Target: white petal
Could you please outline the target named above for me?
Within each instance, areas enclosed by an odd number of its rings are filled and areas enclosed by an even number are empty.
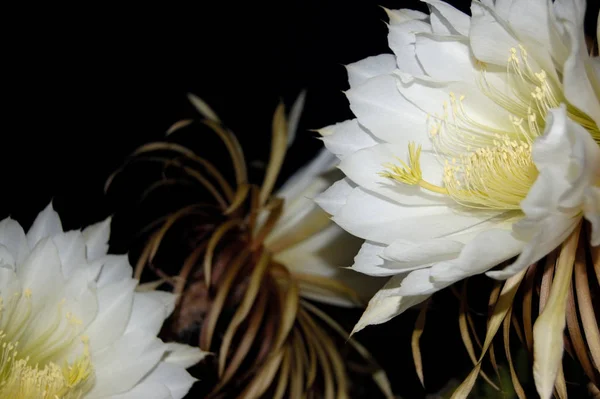
[[[85,255],[85,243],[80,231],[70,231],[65,233],[61,233],[53,236],[52,239],[58,250],[62,265],[62,270],[65,277],[69,278],[76,269],[86,266],[87,262]]]
[[[315,198],[315,202],[324,210],[329,214],[334,215],[338,213],[342,206],[346,204],[346,200],[347,198],[356,186],[349,179],[345,178],[336,182]]]
[[[547,17],[550,11],[548,6],[552,4],[545,0],[513,0],[509,11],[508,22],[515,32],[518,32],[519,38],[526,38],[540,46],[549,49],[551,45],[550,38],[550,28]]]
[[[290,200],[295,199],[303,193],[313,182],[314,178],[330,170],[337,163],[334,155],[325,149],[323,149],[308,163],[291,176],[277,192],[276,195],[281,198],[289,202]]]
[[[101,351],[92,353],[95,369],[96,383],[86,397],[95,398],[100,398],[110,395],[127,392],[133,387],[149,372],[156,367],[163,356],[167,348],[161,340],[152,335],[139,331],[134,331],[119,337],[112,345]],[[94,342],[90,338],[90,345]]]
[[[565,97],[573,105],[584,112],[593,119],[597,126],[600,126],[600,100],[593,88],[593,84],[598,84],[597,77],[588,76],[589,63],[583,30],[583,20],[576,26],[569,24],[566,25],[571,42],[571,52],[564,65],[563,74],[563,85]],[[590,78],[597,81],[592,82]]]
[[[389,245],[384,251],[383,256],[387,259],[397,262],[406,267],[410,267],[414,265],[422,265],[426,263],[430,263],[448,260],[456,258],[460,253],[464,246],[462,242],[456,241],[449,239],[436,239],[432,240],[419,241],[401,240],[396,240]]]
[[[535,235],[531,237],[524,247],[518,258],[510,265],[501,270],[487,272],[487,276],[497,279],[505,279],[514,275],[539,260],[560,245],[569,236],[576,226],[579,218],[573,218],[567,215],[562,215],[558,214],[549,217],[541,221],[535,221],[533,226],[527,226],[528,220],[523,220],[517,223],[514,227],[515,235],[531,235],[530,230],[535,231]],[[527,233],[522,233],[520,229],[527,230]]]
[[[52,302],[57,296],[62,294],[64,281],[61,268],[61,264],[57,249],[50,238],[45,238],[38,242],[22,265],[17,266],[16,272],[18,277],[24,290],[30,289],[32,293],[32,313],[35,314],[39,308],[47,302]]]
[[[488,63],[502,66],[506,66],[510,48],[519,48],[519,44],[516,38],[509,33],[509,29],[496,13],[477,2],[471,2],[471,9],[472,16],[471,20],[470,39],[471,48],[475,57],[479,60]]]
[[[131,278],[133,271],[133,269],[129,262],[127,255],[116,255],[110,254],[96,260],[94,263],[103,265],[97,281],[98,287],[103,287],[106,285],[117,282],[122,280]]]
[[[428,75],[433,78],[440,80],[451,81],[455,81],[460,80],[475,83],[478,73],[475,69],[475,65],[471,56],[468,44],[465,40],[459,40],[453,37],[447,37],[425,34],[419,34],[416,39],[416,54],[419,61]]]
[[[52,203],[50,203],[43,211],[38,214],[27,234],[27,238],[30,249],[33,249],[38,242],[43,238],[58,234],[63,232],[60,218],[53,208]]]
[[[470,276],[484,272],[513,257],[520,253],[524,246],[524,242],[514,237],[510,230],[491,229],[478,234],[475,238],[465,245],[459,256],[453,260],[440,262],[434,265],[431,269],[430,274],[432,282],[438,287],[442,285],[446,286]]]
[[[22,263],[29,252],[29,249],[26,236],[22,228],[18,222],[10,218],[6,218],[0,222],[0,244],[6,247],[11,254],[14,261],[19,264]]]
[[[388,38],[388,44],[390,48],[394,53],[396,57],[396,62],[400,70],[418,76],[423,74],[423,70],[416,59],[415,52],[415,32],[431,32],[431,26],[427,23],[417,19],[408,20],[395,24],[390,16],[390,23]]]
[[[446,2],[437,0],[423,0],[423,2],[430,4],[431,14],[432,26],[435,33],[441,32],[439,33],[459,34],[468,37],[470,25],[470,17]]]
[[[417,186],[400,183],[380,175],[380,173],[386,171],[385,164],[400,164],[399,159],[405,162],[409,160],[408,143],[403,145],[381,144],[361,150],[341,161],[339,167],[353,182],[366,189],[374,192],[396,202],[406,205],[435,205],[450,204],[451,200],[446,196],[425,190]],[[442,185],[443,168],[435,154],[427,151],[421,151],[421,167],[423,179],[435,185]]]
[[[95,260],[106,254],[109,247],[108,243],[110,232],[111,217],[109,217],[101,222],[91,225],[84,229],[82,233],[86,243],[88,260]]]
[[[86,332],[90,340],[90,346],[93,352],[101,350],[112,345],[124,333],[130,317],[133,303],[134,290],[137,284],[137,280],[130,279],[126,279],[101,287],[97,289],[98,301],[98,316],[89,327]]]
[[[395,72],[398,77],[397,84],[398,89],[405,98],[428,115],[431,121],[426,127],[426,136],[428,141],[432,123],[442,122],[442,131],[437,133],[441,135],[445,134],[446,124],[454,124],[454,113],[450,113],[453,95],[457,104],[460,103],[461,111],[471,119],[485,126],[511,132],[514,128],[509,121],[509,113],[488,97],[475,85],[466,81],[449,82],[429,80]],[[500,81],[501,74],[494,72],[486,75],[489,82],[497,87],[505,87],[493,82]],[[420,141],[410,137],[406,139],[414,140],[421,145],[425,139],[423,135]]]
[[[383,8],[388,16],[390,25],[395,26],[403,23],[408,21],[417,20],[425,20],[428,18],[428,14],[416,10],[408,9],[391,10],[386,8]]]
[[[428,295],[410,296],[401,296],[396,293],[397,289],[402,282],[403,276],[395,276],[372,298],[360,319],[353,329],[352,334],[356,333],[369,325],[381,324],[402,313],[409,308],[421,303],[429,297]]]
[[[494,9],[496,13],[500,18],[504,20],[508,20],[510,9],[514,0],[495,0],[494,3]],[[489,4],[494,0],[491,0],[487,3],[483,2],[486,6],[492,8],[492,4]]]
[[[184,369],[180,367],[174,366],[168,363],[161,362],[152,372],[147,378],[147,382],[159,382],[163,384],[168,388],[173,399],[180,399],[185,396],[197,380],[194,378]]]
[[[275,259],[293,272],[328,278],[342,283],[355,291],[366,303],[383,284],[382,280],[368,277],[345,268],[352,263],[352,256],[357,252],[362,242],[361,240],[348,234],[335,224],[331,224],[330,226],[289,249],[276,254]],[[301,284],[301,294],[305,297],[324,303],[340,306],[357,306],[354,302],[334,291],[324,289],[313,285]]]
[[[0,266],[2,267],[9,268],[13,270],[15,269],[15,261],[13,256],[11,252],[5,246],[0,244]]]
[[[171,392],[167,386],[161,383],[154,383],[149,381],[145,383],[140,383],[132,388],[132,389],[122,394],[110,395],[110,399],[173,399]]]
[[[164,362],[181,367],[179,368],[186,369],[193,366],[210,354],[199,349],[200,348],[174,342],[170,342],[165,345],[167,345],[167,353],[164,359]]]
[[[394,55],[390,54],[382,54],[380,55],[368,57],[357,62],[352,63],[346,66],[350,87],[361,85],[369,79],[376,76],[390,73],[396,69],[396,61]]]
[[[397,295],[409,297],[423,295],[430,295],[450,285],[452,283],[435,283],[431,278],[430,274],[431,270],[429,267],[425,269],[420,269],[409,272],[396,289]]]
[[[326,148],[333,153],[340,159],[341,159],[361,149],[370,147],[380,142],[374,136],[358,123],[357,119],[353,119],[342,122],[336,124],[319,130],[319,133],[323,134],[322,140]]]
[[[81,328],[85,329],[96,317],[98,310],[97,294],[95,285],[90,283],[87,271],[83,269],[78,269],[71,275],[64,288],[64,298],[66,299],[65,312],[70,312],[82,322]]]
[[[164,320],[172,313],[175,303],[175,296],[169,293],[157,291],[151,291],[149,292],[136,292],[133,297],[133,304],[130,317],[125,333],[135,330],[144,331],[150,334],[157,335],[162,327]]]
[[[368,241],[365,241],[354,259],[354,263],[351,268],[354,271],[368,275],[378,277],[392,276],[397,274],[400,272],[391,265],[392,262],[383,258],[382,256],[385,249],[386,245]]]
[[[19,280],[14,270],[10,268],[0,266],[0,296],[6,298],[11,296],[21,291]],[[0,318],[0,329],[4,329],[6,326],[3,324],[8,320],[5,318]]]
[[[491,214],[484,212],[475,212],[461,213],[446,206],[400,206],[356,187],[348,198],[346,203],[332,219],[350,233],[365,239],[381,243],[388,244],[397,239],[407,239],[420,240],[441,237],[462,231],[497,216],[497,214]],[[417,225],[420,229],[414,229]]]
[[[427,115],[404,98],[397,89],[397,78],[392,75],[381,75],[368,80],[364,84],[352,88],[346,92],[352,112],[356,115],[360,124],[364,126],[379,139],[392,143],[405,143],[409,141],[416,141],[423,145],[425,149],[429,149],[426,122]]]

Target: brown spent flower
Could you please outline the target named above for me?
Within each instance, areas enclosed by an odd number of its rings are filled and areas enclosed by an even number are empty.
[[[217,381],[208,389],[207,398],[302,398],[307,397],[348,398],[352,384],[347,375],[352,367],[340,347],[349,348],[386,397],[393,397],[387,378],[366,349],[354,339],[348,339],[348,333],[329,315],[301,296],[316,297],[323,295],[361,304],[361,295],[338,279],[290,269],[276,259],[277,254],[322,232],[330,223],[326,214],[317,207],[287,233],[269,241],[284,211],[284,199],[271,195],[288,147],[288,128],[283,103],[278,106],[273,117],[271,154],[262,185],[250,184],[243,152],[235,135],[224,126],[211,108],[196,96],[189,96],[192,103],[205,118],[201,123],[213,131],[226,147],[235,176],[232,184],[212,162],[179,143],[163,141],[146,144],[137,149],[123,166],[110,177],[104,189],[109,189],[117,177],[133,164],[160,164],[162,177],[148,186],[141,196],[140,204],[159,191],[185,187],[196,193],[208,194],[208,200],[195,200],[159,217],[139,232],[146,240],[135,268],[135,277],[140,279],[146,269],[153,271],[160,279],[145,285],[155,287],[165,284],[179,297],[175,311],[162,335],[192,344],[212,353]],[[173,124],[167,136],[193,123],[191,119]],[[197,371],[200,385],[206,380],[211,364]],[[173,275],[165,270],[179,258],[183,259]],[[296,125],[300,113],[297,106],[292,112],[291,124]]]

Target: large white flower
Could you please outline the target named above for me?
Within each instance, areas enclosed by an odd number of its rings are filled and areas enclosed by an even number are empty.
[[[8,218],[0,222],[0,398],[22,399],[85,398],[183,398],[195,380],[184,369],[199,361],[204,355],[199,349],[173,343],[163,343],[157,336],[163,322],[174,308],[174,295],[163,292],[135,292],[138,281],[131,278],[132,270],[126,255],[107,255],[110,219],[78,231],[64,232],[59,217],[50,204],[36,219],[26,235],[18,222]]]
[[[584,1],[508,0],[472,2],[470,17],[441,1],[425,0],[431,11],[430,15],[410,10],[389,11],[389,45],[394,53],[371,57],[348,66],[350,89],[346,93],[356,118],[320,130],[326,146],[341,159],[340,168],[347,176],[316,199],[341,227],[365,240],[352,268],[369,275],[394,276],[372,300],[355,330],[386,321],[437,291],[471,275],[483,273],[495,278],[508,278],[549,253],[567,238],[584,216],[592,225],[591,244],[600,245],[600,130],[600,60],[587,55],[583,30]],[[494,268],[510,258],[516,259],[504,268]]]

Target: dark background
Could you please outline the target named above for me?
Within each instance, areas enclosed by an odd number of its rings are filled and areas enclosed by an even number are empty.
[[[264,160],[268,157],[271,115],[280,97],[289,105],[302,88],[308,90],[306,106],[297,140],[288,155],[283,174],[288,175],[317,151],[321,144],[308,129],[316,129],[351,117],[343,91],[348,88],[344,65],[371,55],[388,52],[386,17],[381,7],[427,9],[416,1],[345,1],[287,0],[267,4],[256,2],[197,2],[192,6],[141,5],[127,9],[121,5],[32,6],[4,13],[5,35],[3,39],[2,112],[0,219],[10,215],[27,229],[39,211],[52,199],[66,229],[79,228],[107,217],[114,209],[102,193],[105,180],[138,145],[161,138],[173,121],[196,116],[185,95],[190,91],[206,100],[239,137],[249,160]],[[416,315],[412,311],[384,326],[371,327],[357,336],[364,342],[373,342],[371,349],[387,368],[397,392],[408,398],[422,396],[410,356],[410,332]],[[439,335],[428,341],[429,349],[425,360],[428,391],[439,390],[451,375],[463,379],[469,363],[457,332],[456,314],[446,310],[427,326]],[[340,315],[349,328],[358,319],[358,313]],[[469,2],[451,2],[466,11]]]

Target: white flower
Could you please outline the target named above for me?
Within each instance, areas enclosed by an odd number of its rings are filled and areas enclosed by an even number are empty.
[[[163,292],[135,292],[138,281],[131,278],[132,270],[126,255],[107,255],[110,219],[78,231],[63,232],[59,217],[50,204],[36,219],[26,235],[18,222],[8,218],[0,222],[0,397],[13,399],[132,398],[183,398],[195,380],[184,369],[198,362],[204,355],[199,349],[173,343],[163,343],[157,336],[163,322],[174,308],[174,295]]]
[[[584,216],[592,225],[591,245],[600,245],[600,133],[600,59],[590,57],[585,49],[583,29],[584,1],[506,0],[472,2],[472,18],[441,1],[426,0],[431,10],[429,15],[410,10],[389,11],[389,44],[395,55],[383,54],[348,65],[350,88],[346,93],[356,118],[322,129],[324,144],[341,159],[340,169],[347,175],[316,199],[341,227],[365,240],[352,268],[370,275],[394,276],[372,300],[355,329],[386,321],[439,290],[469,276],[482,273],[501,280],[515,274],[546,255],[566,239]],[[492,269],[516,256],[515,261],[503,268]]]

